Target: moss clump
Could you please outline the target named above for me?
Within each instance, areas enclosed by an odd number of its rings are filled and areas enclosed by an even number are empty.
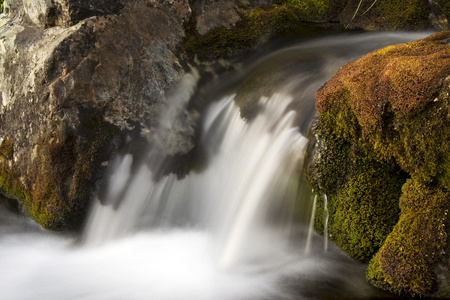
[[[287,0],[283,3],[289,4],[297,8],[301,14],[302,18],[311,18],[315,17],[316,18],[324,15],[327,11],[329,5],[329,1],[327,0]]]
[[[306,20],[321,21],[327,21],[331,20],[336,19],[338,15],[344,8],[348,1],[349,0],[283,0],[282,3],[293,6],[298,9],[298,13],[300,14],[301,18]]]
[[[400,117],[408,114],[415,110],[422,108],[435,100],[436,94],[442,85],[442,80],[450,70],[450,58],[447,45],[440,40],[435,40],[431,38],[414,42],[385,48],[371,53],[354,62],[348,64],[342,68],[331,81],[321,88],[318,92],[316,107],[319,113],[332,110],[337,111],[342,110],[339,106],[348,104],[360,123],[364,134],[368,134],[377,129],[381,129],[386,116],[387,110],[391,109],[393,113]],[[450,36],[450,32],[446,32],[445,36]],[[344,97],[348,101],[341,101]]]
[[[308,26],[303,17],[310,15],[299,7],[287,4],[241,11],[241,21],[233,28],[218,27],[213,29],[203,36],[196,33],[191,35],[184,43],[184,47],[188,53],[201,59],[210,59],[220,57],[227,57],[245,53],[261,44],[274,35],[291,30],[301,29]]]
[[[447,243],[446,222],[447,224],[450,199],[449,193],[445,189],[427,186],[416,180],[411,179],[403,186],[400,201],[402,214],[398,223],[379,252],[371,261],[366,273],[369,282],[376,286],[401,295],[426,295],[431,293],[435,287],[436,276],[433,269],[436,263],[443,257]]]
[[[7,137],[7,138],[2,139],[2,140],[0,143],[0,156],[4,157],[5,159],[10,160],[13,158],[13,140]]]
[[[3,0],[0,0],[0,13],[3,13]]]
[[[50,230],[77,229],[83,224],[91,197],[104,170],[102,163],[109,160],[118,143],[116,138],[120,136],[119,130],[115,126],[104,121],[102,112],[95,109],[79,108],[79,114],[80,124],[77,133],[63,123],[35,145],[35,157],[30,168],[26,168],[26,175],[21,174],[21,170],[13,161],[11,152],[12,142],[6,138],[0,147],[0,192],[8,197],[17,199],[25,212],[43,227]]]
[[[439,263],[447,243],[445,226],[450,222],[447,213],[450,208],[450,84],[450,46],[445,42],[450,36],[450,32],[443,32],[415,42],[388,47],[371,53],[345,66],[317,92],[318,123],[315,128],[315,134],[319,141],[313,163],[308,169],[313,186],[327,194],[329,202],[331,238],[345,251],[358,260],[368,261],[381,246],[372,260],[367,273],[368,279],[376,286],[398,294],[427,295],[433,292],[437,283],[433,267]],[[393,227],[398,217],[400,207],[401,213],[398,223]],[[402,186],[407,178],[411,178]]]
[[[430,12],[428,0],[407,0],[403,1],[393,0],[389,0],[377,1],[372,7],[373,1],[349,0],[347,5],[343,11],[340,18],[341,22],[344,26],[355,27],[359,27],[371,30],[414,30],[426,28],[428,24],[428,17]]]
[[[352,144],[342,139],[325,140],[321,146],[320,154],[309,171],[312,176],[314,189],[325,193],[328,199],[328,208],[329,213],[328,228],[329,238],[346,253],[355,259],[367,263],[380,247],[398,220],[399,213],[398,202],[401,187],[406,179],[405,174],[396,166],[389,163],[377,160],[373,155],[362,154],[352,148]],[[315,223],[315,230],[323,235],[323,219],[324,202],[322,196],[318,202]]]
[[[347,180],[338,191],[330,197],[330,207],[329,232],[333,241],[345,252],[359,261],[368,262],[381,246],[397,221],[399,214],[398,201],[401,187],[405,180],[404,176],[398,169],[387,164],[367,157],[358,158],[353,165]]]

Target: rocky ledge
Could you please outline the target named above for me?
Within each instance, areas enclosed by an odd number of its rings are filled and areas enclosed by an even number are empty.
[[[316,218],[316,227],[320,232],[323,227],[323,211],[326,196],[329,215],[329,237],[351,257],[364,262],[370,262],[366,274],[367,278],[373,285],[400,295],[450,297],[450,247],[448,236],[450,232],[450,124],[450,31],[439,33],[418,41],[389,47],[378,50],[344,66],[332,79],[319,89],[316,95],[317,123],[314,129],[315,149],[308,172],[315,189],[321,196],[320,206],[323,210]]]

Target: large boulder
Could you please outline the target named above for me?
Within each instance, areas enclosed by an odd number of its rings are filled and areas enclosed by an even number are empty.
[[[153,1],[134,1],[111,5],[110,1],[22,1],[5,1],[8,15],[0,18],[0,150],[0,191],[19,200],[24,210],[47,229],[75,228],[82,223],[91,197],[112,156],[127,136],[145,137],[149,133],[165,99],[166,91],[179,81],[187,69],[179,58],[178,47],[185,35],[183,27],[190,17],[191,11],[187,0],[172,1],[169,5]],[[183,153],[188,152],[192,146],[193,132],[187,132],[186,140],[176,151]],[[190,128],[189,118],[181,127]],[[53,17],[60,21],[49,21]]]
[[[353,258],[370,263],[366,274],[368,279],[373,285],[401,295],[427,295],[450,296],[449,281],[450,248],[448,239],[450,220],[448,213],[450,206],[450,31],[439,33],[419,41],[382,48],[344,66],[332,79],[319,89],[316,95],[317,123],[314,129],[316,148],[308,169],[312,184],[321,195],[320,207],[327,205],[329,213],[329,237],[340,247]],[[316,218],[316,226],[320,232],[323,227],[323,208]]]

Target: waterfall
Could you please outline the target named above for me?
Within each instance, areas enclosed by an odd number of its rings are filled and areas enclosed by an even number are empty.
[[[117,159],[110,190],[107,194],[110,199],[122,194],[122,198],[107,206],[97,201],[94,205],[85,234],[85,242],[92,245],[119,238],[140,230],[170,229],[184,227],[196,227],[214,236],[217,250],[217,265],[222,268],[227,268],[238,262],[258,256],[269,257],[285,246],[289,232],[290,219],[297,196],[299,173],[307,140],[298,131],[294,124],[296,114],[287,107],[292,101],[292,97],[281,94],[276,94],[270,98],[262,98],[260,102],[263,109],[253,121],[247,122],[241,119],[239,109],[234,102],[234,95],[225,97],[210,107],[203,123],[203,136],[201,140],[211,163],[203,173],[191,173],[179,181],[175,175],[167,175],[155,182],[148,166],[144,163],[134,175],[130,171],[133,158],[129,154]],[[276,246],[268,246],[277,240]],[[112,205],[118,201],[119,205]]]
[[[175,153],[180,145],[186,149],[194,145],[184,137],[196,134],[194,126],[196,119],[185,113],[192,96],[198,87],[200,76],[195,70],[182,79],[179,86],[169,93],[159,112],[160,118],[149,134],[152,142],[145,159],[129,153],[118,155],[110,164],[111,174],[108,187],[101,200],[95,199],[82,237],[46,232],[26,217],[16,215],[7,209],[0,198],[0,292],[1,299],[16,300],[38,299],[99,300],[147,299],[166,300],[261,300],[354,298],[363,299],[382,297],[365,283],[364,266],[349,259],[327,239],[329,202],[322,190],[313,193],[301,173],[307,133],[314,115],[314,92],[345,63],[377,48],[424,37],[427,33],[360,33],[323,37],[299,42],[257,58],[237,70],[219,76],[219,83],[212,83],[205,93],[208,106],[202,113],[197,141],[202,154],[202,166],[191,170],[182,178],[161,172],[163,165],[160,152],[169,157]],[[324,237],[317,236],[312,230],[320,196],[324,196]],[[254,97],[258,111],[248,120],[241,119],[241,112],[248,108],[241,97]]]
[[[314,194],[314,190],[312,193],[314,195],[313,198],[313,203],[310,220],[308,228],[308,233],[306,241],[305,250],[306,253],[310,253],[312,245],[312,238],[314,230],[314,224],[316,212],[316,207],[318,194]]]

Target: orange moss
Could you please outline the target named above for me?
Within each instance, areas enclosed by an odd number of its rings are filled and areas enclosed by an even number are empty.
[[[385,48],[371,53],[358,60],[345,65],[333,78],[318,90],[317,95],[316,108],[319,114],[331,109],[340,110],[343,91],[350,93],[346,98],[362,127],[363,133],[367,134],[381,127],[387,107],[391,107],[395,115],[400,117],[424,107],[433,101],[442,83],[443,77],[450,72],[450,55],[449,46],[440,40],[450,37],[450,32],[444,32],[432,37],[414,42]]]

